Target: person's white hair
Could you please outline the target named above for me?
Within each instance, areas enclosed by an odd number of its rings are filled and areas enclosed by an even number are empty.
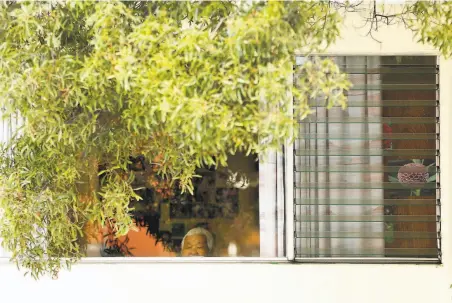
[[[209,254],[212,251],[213,247],[213,237],[211,233],[205,229],[200,227],[196,227],[198,228],[194,228],[187,232],[187,233],[184,237],[181,244],[181,249],[183,249],[184,245],[184,241],[187,236],[200,235],[202,235],[206,237],[207,245],[209,250]]]

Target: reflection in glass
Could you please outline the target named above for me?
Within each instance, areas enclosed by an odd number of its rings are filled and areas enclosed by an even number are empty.
[[[130,207],[134,209],[131,213],[136,226],[126,236],[116,237],[114,232],[105,226],[102,231],[102,242],[101,255],[107,257],[125,256],[130,257],[144,257],[205,256],[222,257],[233,256],[260,257],[259,204],[259,165],[256,157],[237,154],[229,157],[228,167],[208,167],[198,169],[196,173],[201,177],[193,178],[194,194],[182,193],[176,184],[172,185],[157,175],[157,168],[148,160],[141,157],[131,159],[130,169],[135,175],[134,188],[140,188],[136,193],[143,199],[130,201]]]

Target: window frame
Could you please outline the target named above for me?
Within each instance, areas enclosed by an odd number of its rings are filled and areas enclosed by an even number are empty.
[[[172,263],[176,264],[181,263],[193,263],[197,264],[204,263],[246,263],[255,264],[282,263],[286,263],[290,261],[287,256],[278,257],[182,257],[178,256],[172,257],[151,257],[128,257],[124,256],[112,257],[99,257],[83,257],[79,260],[81,264],[133,264],[166,263]],[[274,206],[278,207],[278,201],[283,202],[285,211],[284,216],[284,228],[282,231],[277,228],[275,229],[279,239],[281,235],[284,242],[282,248],[286,256],[289,251],[294,251],[288,249],[287,242],[292,237],[288,237],[286,231],[288,230],[287,215],[288,207],[290,212],[292,201],[286,199],[285,194],[287,191],[287,187],[283,185],[284,191],[278,190],[277,186],[277,182],[271,185],[274,186],[275,195],[272,202]],[[10,256],[0,256],[0,264],[9,262]],[[275,152],[275,158],[278,157],[284,159],[280,152]],[[284,183],[285,174],[281,174],[281,178]],[[288,170],[284,168],[283,173],[286,173]],[[279,177],[275,170],[275,177]],[[261,173],[259,170],[259,177],[261,177]],[[294,218],[292,216],[288,218]],[[288,161],[283,161],[283,163]]]
[[[437,79],[438,83],[437,96],[439,103],[436,109],[441,122],[441,109],[451,96],[447,89],[440,89],[452,81],[452,80],[447,78],[448,71],[447,67],[452,68],[451,60],[444,59],[437,51],[399,52],[385,52],[380,50],[362,51],[352,52],[348,50],[344,52],[340,50],[335,51],[334,49],[321,53],[306,54],[301,52],[295,53],[295,58],[301,58],[300,62],[304,61],[306,57],[311,56],[353,57],[360,56],[435,56],[437,59],[438,72]],[[333,264],[337,263],[342,264],[418,264],[443,265],[443,259],[442,254],[437,259],[431,258],[373,257],[294,257],[293,261],[297,263],[314,264]],[[441,172],[444,165],[440,160],[440,154],[447,154],[444,144],[441,143],[446,135],[444,131],[441,131],[440,122],[437,126],[439,137],[438,142],[439,148],[439,155],[436,156]],[[442,252],[442,247],[441,243],[444,236],[444,230],[442,227],[441,213],[443,212],[443,205],[440,201],[436,216],[440,216],[437,232],[439,233],[438,240],[440,244],[438,249]],[[439,192],[437,199],[444,200],[443,196],[443,186],[436,190]],[[294,202],[292,205],[292,219],[294,220],[296,215]],[[289,194],[294,192],[293,171],[290,186],[292,187]],[[292,152],[292,162],[293,160],[293,150],[295,146],[295,142],[290,145]],[[442,66],[446,66],[446,73],[441,73]],[[440,183],[441,173],[439,173],[437,183]],[[295,255],[295,245],[292,246],[293,252]],[[293,66],[301,65],[297,61]],[[295,201],[292,195],[291,201]],[[295,234],[291,237],[295,240]],[[291,169],[294,169],[293,162]],[[289,200],[289,195],[285,197]],[[295,233],[295,228],[291,229]],[[344,48],[349,49],[349,47]]]
[[[181,256],[170,257],[85,257],[81,258],[80,263],[85,264],[122,264],[126,263],[135,264],[153,264],[151,263],[176,264],[184,263],[193,264],[200,264],[207,263],[211,264],[232,263],[262,264],[277,263],[287,263],[291,261],[288,257],[288,252],[294,251],[293,247],[290,243],[291,238],[293,242],[293,238],[288,236],[287,231],[291,224],[287,219],[291,217],[293,222],[294,215],[289,216],[287,215],[293,213],[292,201],[286,198],[286,194],[289,190],[285,179],[287,175],[291,175],[290,171],[286,168],[288,163],[284,154],[286,150],[291,151],[289,144],[285,144],[282,152],[277,152],[273,151],[268,153],[265,158],[283,159],[284,170],[281,174],[275,171],[275,180],[283,179],[283,190],[278,190],[278,182],[273,183],[275,194],[272,204],[278,207],[278,203],[284,203],[284,229],[281,235],[280,230],[276,229],[276,233],[284,239],[283,248],[286,256],[278,257],[179,257]],[[259,170],[259,178],[261,178],[261,170]],[[0,257],[0,261],[5,258]]]
[[[151,257],[85,257],[81,258],[80,263],[85,264],[100,264],[104,263],[111,264],[120,264],[129,263],[133,264],[172,263],[176,264],[185,263],[199,264],[206,263],[247,263],[252,264],[285,263],[289,262],[288,256],[276,257],[183,257],[179,256],[171,257]],[[288,251],[287,246],[287,241],[290,237],[287,236],[287,208],[292,205],[292,201],[287,200],[285,197],[285,191],[278,191],[277,182],[271,184],[275,193],[274,198],[272,202],[274,206],[278,207],[278,201],[284,203],[285,214],[284,223],[285,225],[281,235],[280,230],[276,229],[276,233],[284,239],[284,244],[283,246],[286,256]],[[282,158],[280,152],[270,151],[264,158],[271,158],[275,159]],[[273,174],[277,177],[273,179],[277,181],[279,173],[276,170]],[[259,171],[259,179],[261,179],[262,173],[260,168]],[[284,179],[285,175],[282,174],[280,179]],[[268,164],[273,164],[270,159]],[[259,205],[261,201],[259,197]],[[287,171],[285,168],[283,172]],[[266,167],[267,170],[270,167]],[[260,195],[261,190],[259,190]]]
[[[276,189],[277,194],[275,202],[282,198],[284,202],[284,229],[283,233],[284,239],[285,256],[272,258],[262,257],[83,257],[80,261],[81,264],[100,264],[104,263],[111,264],[137,264],[170,263],[176,264],[185,263],[193,264],[214,263],[248,263],[252,264],[285,263],[325,264],[332,263],[359,264],[427,264],[435,265],[442,264],[442,260],[415,258],[336,258],[295,258],[294,228],[295,214],[293,200],[294,181],[293,174],[294,165],[293,156],[293,148],[294,144],[289,138],[279,154],[283,160],[282,166],[283,170],[283,189]],[[317,53],[313,55],[334,56],[369,56],[374,55],[427,56],[425,55],[437,56],[437,63],[441,71],[444,65],[446,68],[447,72],[439,73],[439,86],[444,88],[439,90],[439,100],[443,100],[438,107],[439,113],[451,111],[449,108],[441,109],[446,105],[444,101],[452,98],[452,91],[447,88],[448,82],[452,81],[446,77],[452,76],[452,60],[446,60],[435,51],[401,52],[382,52],[371,47],[369,51],[347,52],[340,51],[340,46],[338,51],[329,51],[322,53]],[[445,142],[444,138],[447,134],[439,129],[439,142]],[[442,229],[442,222],[440,222],[440,239],[449,234]],[[440,144],[440,154],[446,154],[446,144]],[[9,263],[9,257],[0,257],[0,263]],[[440,188],[440,194],[442,200],[446,200],[444,193],[444,188]],[[439,162],[441,168],[448,165],[443,160]],[[304,57],[305,53],[295,53],[295,57]],[[440,204],[440,213],[443,212],[444,205]],[[287,80],[293,82],[293,75]],[[292,102],[289,109],[292,113]],[[288,97],[292,100],[292,95]]]

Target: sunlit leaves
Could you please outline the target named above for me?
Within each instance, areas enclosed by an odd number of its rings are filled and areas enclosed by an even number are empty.
[[[326,107],[329,108],[339,105],[345,109],[347,100],[344,92],[349,89],[351,85],[345,74],[341,73],[338,66],[330,59],[318,60],[320,61],[314,60],[309,60],[299,69],[297,79],[297,85],[301,89],[298,91],[294,91],[298,104],[297,110],[302,118],[306,116],[309,111],[309,101],[314,100],[323,101]]]
[[[448,58],[452,55],[452,3],[447,1],[435,2],[437,1],[418,1],[409,6],[406,18],[408,25],[416,34],[420,42],[426,43],[432,45],[441,51],[442,55]]]

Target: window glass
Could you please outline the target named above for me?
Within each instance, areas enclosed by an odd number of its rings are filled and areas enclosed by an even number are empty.
[[[439,156],[438,67],[434,56],[341,56],[332,58],[348,76],[353,85],[347,93],[348,107],[344,110],[338,107],[327,110],[321,100],[310,100],[314,113],[301,122],[295,146],[295,172],[296,254],[298,258],[332,257],[353,257],[436,258],[440,257],[439,224]]]
[[[273,245],[261,238],[261,228],[276,221],[276,212],[268,209],[266,215],[260,212],[259,162],[256,156],[239,153],[229,157],[228,167],[207,167],[196,170],[199,177],[193,178],[194,190],[193,194],[181,192],[177,185],[172,186],[156,174],[157,168],[146,158],[133,158],[131,168],[135,174],[134,186],[141,189],[136,191],[142,199],[138,201],[131,201],[130,205],[134,210],[130,213],[136,225],[127,235],[117,238],[107,226],[103,228],[102,234],[91,238],[87,256],[114,257],[118,256],[137,257],[174,257],[178,256],[189,257],[194,256],[227,257],[261,257],[261,248],[266,251],[265,245]],[[263,198],[275,208],[276,196]],[[276,226],[273,226],[272,235],[276,236]],[[274,192],[276,192],[276,182],[268,187],[275,187]],[[276,257],[276,249],[271,257]]]

